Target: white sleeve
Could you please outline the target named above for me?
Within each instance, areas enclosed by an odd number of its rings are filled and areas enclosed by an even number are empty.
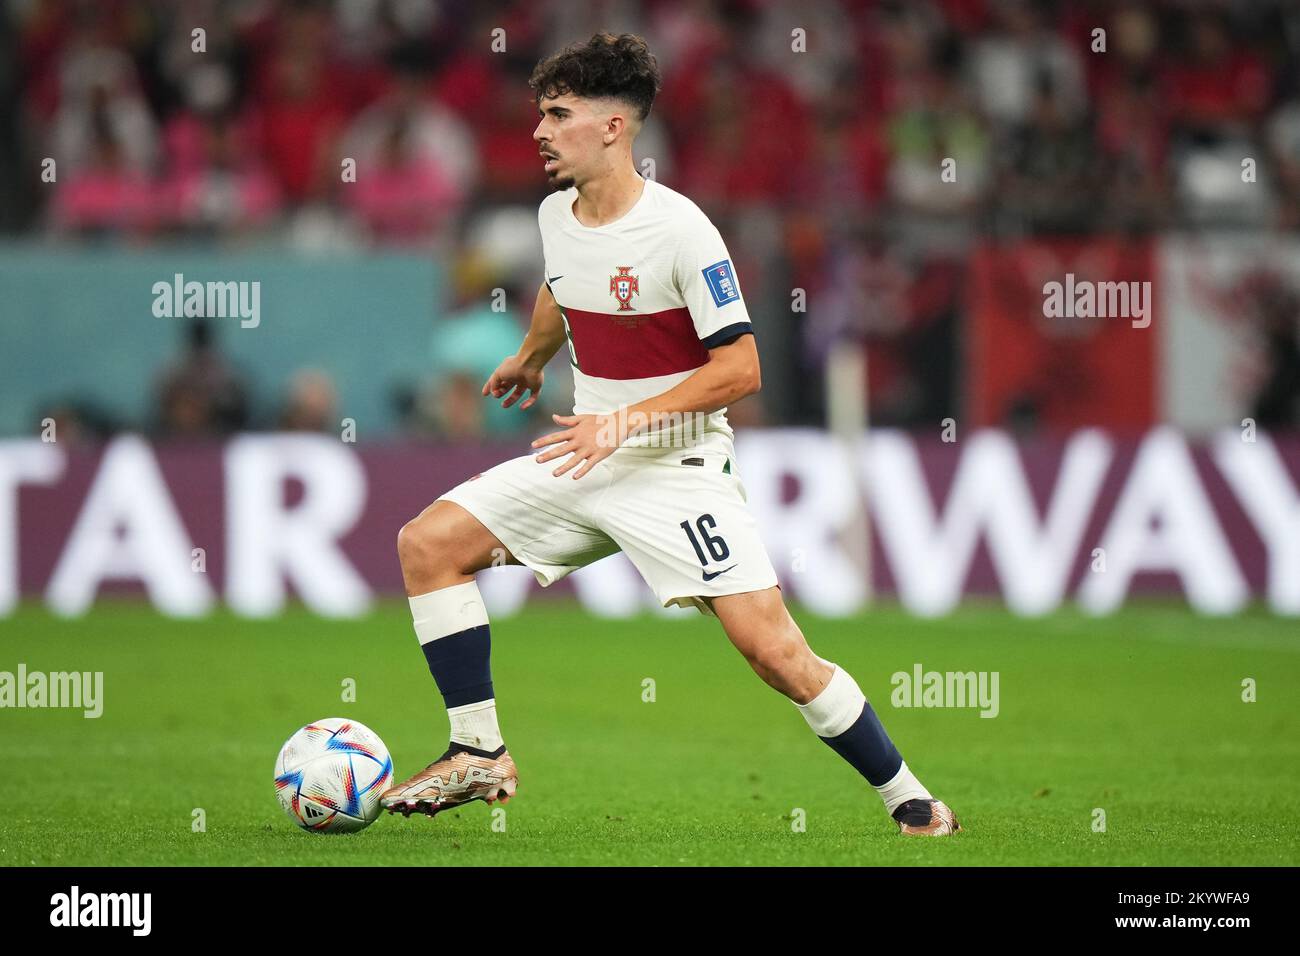
[[[705,218],[698,226],[693,224],[682,237],[674,264],[674,281],[691,316],[698,336],[706,348],[714,348],[728,343],[745,334],[752,334],[751,322],[729,254],[719,231]]]

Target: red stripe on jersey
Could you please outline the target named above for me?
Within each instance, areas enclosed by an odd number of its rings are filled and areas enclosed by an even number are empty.
[[[699,338],[688,310],[683,307],[652,313],[605,313],[589,312],[561,306],[571,332],[579,369],[588,375],[615,380],[636,379],[673,374],[698,368],[708,361],[708,351]]]

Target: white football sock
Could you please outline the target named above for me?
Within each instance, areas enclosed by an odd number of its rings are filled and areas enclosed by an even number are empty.
[[[448,709],[451,728],[450,740],[454,743],[458,743],[491,752],[502,746],[504,742],[499,729],[494,698],[488,700]]]
[[[820,737],[837,737],[852,726],[861,714],[867,699],[851,676],[836,664],[822,660],[834,668],[826,687],[811,701],[806,704],[795,704],[813,731]]]
[[[488,615],[476,582],[471,581],[408,598],[416,634],[421,645],[470,628],[489,624]]]
[[[896,775],[887,783],[881,786],[875,787],[885,804],[886,809],[891,815],[896,808],[908,800],[917,799],[933,799],[931,794],[920,782],[910,770],[904,760]]]
[[[487,611],[476,582],[470,581],[408,598],[417,637],[423,649],[446,636],[489,624]],[[494,697],[448,709],[451,742],[493,752],[504,744],[498,725]]]
[[[845,732],[859,718],[867,701],[855,680],[839,666],[823,660],[834,668],[831,678],[818,696],[805,705],[795,704],[815,733],[822,738],[835,737]],[[880,795],[888,812],[892,813],[901,804],[912,799],[933,799],[931,795],[910,770],[904,760],[895,776],[883,785],[874,787]]]

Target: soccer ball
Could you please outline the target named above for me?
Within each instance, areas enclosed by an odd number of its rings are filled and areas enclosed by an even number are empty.
[[[340,718],[328,718],[310,723],[293,734],[282,747],[276,762],[274,780],[278,801],[291,819],[304,829],[314,832],[351,832],[363,829],[375,820],[381,812],[380,795],[391,781],[393,765],[387,749],[378,735],[358,721]]]

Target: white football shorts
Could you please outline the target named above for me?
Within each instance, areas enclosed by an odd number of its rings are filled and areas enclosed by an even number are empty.
[[[732,439],[725,433],[711,432],[691,445],[667,448],[621,447],[577,481],[571,476],[581,465],[556,478],[552,473],[568,456],[541,463],[535,460],[545,449],[506,461],[459,484],[438,498],[459,504],[490,530],[516,559],[533,571],[544,587],[601,558],[624,551],[663,606],[695,607],[706,615],[713,613],[702,598],[767,589],[779,581],[763,545],[739,474]]]

